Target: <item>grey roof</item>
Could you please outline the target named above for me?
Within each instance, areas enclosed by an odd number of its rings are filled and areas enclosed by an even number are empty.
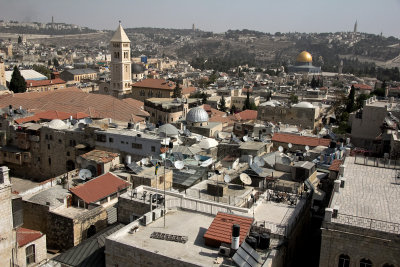
[[[105,241],[106,237],[117,231],[125,226],[125,225],[119,223],[110,226],[103,230],[98,233],[92,237],[84,241],[80,244],[53,258],[54,261],[62,263],[69,266],[77,266],[81,267],[90,266],[105,266],[105,257],[104,253],[105,245]]]
[[[79,69],[65,70],[65,71],[70,73],[74,75],[89,74],[96,73],[98,72],[94,70],[89,68],[84,68],[86,69]]]
[[[166,133],[167,136],[171,136],[178,135],[179,133],[177,128],[171,124],[165,124],[161,126],[160,126],[157,133],[165,135],[164,134]]]
[[[174,146],[171,152],[173,153],[175,152],[179,152],[185,155],[187,155],[192,156],[201,152],[202,150],[200,148],[184,146]]]
[[[46,190],[40,192],[29,198],[29,201],[32,202],[42,205],[45,205],[53,207],[57,207],[63,205],[65,195],[70,193],[67,189],[62,188],[62,186],[54,186]]]
[[[190,109],[186,116],[186,120],[190,122],[208,122],[209,119],[208,114],[203,108],[199,107],[195,107],[195,108]]]

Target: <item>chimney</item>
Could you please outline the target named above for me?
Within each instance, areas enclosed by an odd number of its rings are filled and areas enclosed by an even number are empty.
[[[236,224],[233,224],[232,227],[232,236],[231,249],[236,250],[239,248],[240,232],[240,225]]]
[[[9,185],[10,185],[9,174],[9,170],[7,166],[4,166],[0,167],[0,184]]]
[[[333,209],[331,208],[326,208],[325,210],[325,214],[324,221],[329,222],[331,222],[333,211]]]

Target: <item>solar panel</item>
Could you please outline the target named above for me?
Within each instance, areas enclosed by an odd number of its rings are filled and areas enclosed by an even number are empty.
[[[245,242],[243,242],[241,246],[241,248],[243,248],[247,253],[251,255],[253,259],[259,263],[261,263],[261,259],[258,253],[251,247]]]
[[[136,162],[133,162],[127,165],[127,167],[135,173],[137,174],[143,171],[143,168],[136,164]]]
[[[237,266],[242,267],[253,267],[250,265],[244,260],[236,253],[235,253],[233,257],[232,258],[232,259]]]
[[[260,257],[256,251],[252,248],[245,242],[244,241],[232,258],[232,259],[238,266],[243,267],[255,267],[259,266],[262,262]]]
[[[258,174],[260,176],[262,175],[263,171],[257,164],[253,163],[250,165],[250,166],[252,170]]]

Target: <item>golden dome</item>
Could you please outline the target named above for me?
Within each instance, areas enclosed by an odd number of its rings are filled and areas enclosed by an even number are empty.
[[[300,53],[297,57],[296,61],[299,62],[312,62],[312,57],[310,53],[306,51],[304,51]]]

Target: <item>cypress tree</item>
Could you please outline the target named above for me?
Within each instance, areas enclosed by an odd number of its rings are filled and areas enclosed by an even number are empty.
[[[26,82],[22,75],[21,74],[17,66],[14,66],[14,71],[13,69],[12,77],[10,83],[10,90],[14,92],[15,93],[21,93],[26,92]]]
[[[347,104],[346,108],[346,112],[351,113],[353,110],[354,112],[354,107],[355,93],[355,89],[353,84],[351,87],[351,89],[349,95]]]
[[[226,106],[226,102],[223,95],[222,96],[222,97],[220,101],[220,103],[219,110],[225,112],[227,108]]]

